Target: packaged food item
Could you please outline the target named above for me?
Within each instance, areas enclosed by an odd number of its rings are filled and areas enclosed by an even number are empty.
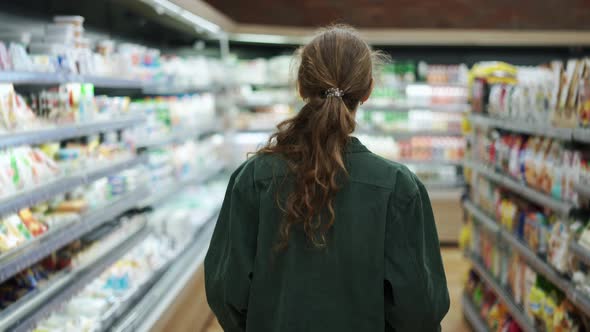
[[[568,225],[563,222],[559,220],[554,222],[552,228],[549,241],[549,247],[547,259],[556,269],[562,273],[566,273],[568,269],[568,260],[569,256],[568,245],[571,237]]]
[[[22,221],[30,232],[32,236],[38,236],[42,234],[47,231],[47,226],[38,221],[33,215],[29,209],[21,209],[18,214]]]
[[[578,122],[581,127],[586,127],[590,126],[590,58],[583,59],[585,63],[584,67],[585,69],[581,79],[579,91],[578,108],[577,112]]]
[[[22,242],[21,238],[16,235],[9,230],[4,220],[0,220],[0,252],[6,252],[18,246]]]
[[[14,236],[20,240],[19,243],[24,242],[31,239],[33,237],[29,231],[18,216],[14,214],[12,214],[5,217],[4,222],[5,226],[6,226],[8,231]]]

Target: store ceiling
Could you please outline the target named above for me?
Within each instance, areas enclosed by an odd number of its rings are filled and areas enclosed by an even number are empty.
[[[209,4],[239,23],[248,24],[305,27],[315,27],[333,23],[346,23],[362,28],[443,29],[512,29],[535,30],[590,30],[590,0],[493,0],[327,0],[250,0],[246,1],[226,0],[204,0]]]

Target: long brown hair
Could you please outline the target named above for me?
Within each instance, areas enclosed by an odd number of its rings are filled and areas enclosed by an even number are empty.
[[[335,222],[334,199],[347,175],[343,154],[350,135],[355,129],[355,111],[362,100],[369,95],[372,87],[373,61],[375,55],[367,44],[357,34],[355,30],[347,26],[338,25],[324,29],[310,42],[299,50],[300,61],[297,76],[298,90],[305,103],[296,116],[277,125],[278,131],[272,135],[266,146],[259,150],[258,154],[278,154],[286,161],[290,174],[294,181],[294,186],[282,204],[277,193],[277,202],[285,215],[280,230],[278,248],[285,248],[288,244],[289,236],[292,226],[298,225],[302,227],[309,240],[316,246],[324,246],[326,242],[326,235]]]

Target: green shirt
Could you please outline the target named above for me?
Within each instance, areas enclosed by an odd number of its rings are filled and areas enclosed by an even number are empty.
[[[336,220],[327,239],[327,247],[315,248],[301,231],[291,231],[288,249],[275,251],[282,214],[276,203],[275,190],[282,188],[287,166],[277,156],[265,155],[255,156],[238,168],[232,175],[205,262],[206,287],[208,302],[225,331],[272,332],[355,332],[390,331],[402,332],[439,331],[442,319],[449,309],[449,298],[432,209],[426,189],[413,173],[404,166],[381,158],[372,153],[353,137],[346,149],[345,160],[349,177],[335,198]]]

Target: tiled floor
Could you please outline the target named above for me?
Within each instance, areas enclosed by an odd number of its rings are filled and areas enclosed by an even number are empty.
[[[461,309],[461,296],[465,278],[469,265],[467,261],[462,256],[462,254],[459,249],[451,248],[445,248],[442,250],[449,290],[451,298],[451,307],[449,312],[442,323],[442,332],[467,332],[470,330],[464,321]],[[212,323],[204,332],[223,332],[215,319]]]

